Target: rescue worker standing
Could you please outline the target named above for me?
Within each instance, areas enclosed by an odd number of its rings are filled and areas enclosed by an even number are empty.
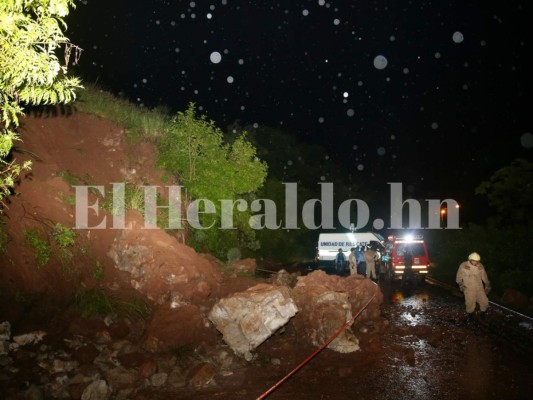
[[[342,248],[339,248],[335,260],[335,264],[336,272],[340,274],[343,272],[345,263],[346,262],[346,258],[343,252]]]
[[[350,250],[350,254],[348,259],[349,263],[349,265],[350,275],[354,275],[357,274],[357,263],[355,253],[356,248],[354,247],[353,246]]]
[[[489,303],[487,295],[491,289],[490,282],[488,278],[484,267],[480,261],[480,255],[475,252],[468,255],[468,260],[461,263],[457,272],[456,281],[459,286],[461,291],[464,293],[466,310],[467,314],[471,316],[475,310],[477,302],[479,305],[480,310],[483,314],[487,311]]]
[[[357,273],[360,275],[365,276],[366,272],[366,263],[365,261],[363,247],[359,246],[356,251],[355,255],[357,264]]]
[[[368,249],[364,252],[364,256],[366,264],[366,278],[369,278],[375,281],[377,280],[375,267],[375,263],[377,255],[375,251],[370,248],[366,248]]]

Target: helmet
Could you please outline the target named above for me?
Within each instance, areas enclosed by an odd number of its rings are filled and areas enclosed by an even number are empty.
[[[468,256],[468,260],[476,261],[480,261],[480,255],[478,253],[474,252],[472,253]]]

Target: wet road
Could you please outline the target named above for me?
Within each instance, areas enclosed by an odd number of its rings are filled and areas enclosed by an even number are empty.
[[[414,399],[529,399],[533,389],[533,376],[531,356],[501,338],[500,332],[491,330],[488,323],[469,323],[465,318],[463,297],[453,296],[450,292],[427,283],[416,286],[411,290],[402,290],[399,282],[380,284],[384,295],[383,314],[391,323],[390,331],[386,332],[382,340],[384,363],[378,363],[381,371],[372,384],[360,393],[361,398]]]
[[[347,355],[324,351],[282,387],[268,399],[388,399],[392,400],[465,399],[528,399],[533,391],[533,365],[531,356],[501,338],[498,332],[492,332],[483,324],[466,322],[463,299],[441,288],[423,282],[407,290],[402,289],[399,281],[380,283],[384,298],[381,315],[390,323],[387,329],[373,332],[371,326],[368,333],[356,333],[360,339],[361,351]]]
[[[517,348],[482,324],[466,323],[463,299],[441,288],[425,283],[403,291],[398,282],[379,283],[384,296],[382,307],[383,321],[363,326],[354,331],[360,342],[361,351],[342,355],[325,348],[269,395],[267,399],[378,400],[476,400],[529,399],[533,391],[533,354]],[[300,341],[297,333],[289,323],[282,334],[276,334],[258,348],[256,361],[252,363],[236,363],[230,374],[216,377],[216,386],[201,391],[185,388],[177,392],[138,393],[134,400],[155,400],[171,398],[188,399],[256,399],[277,383],[317,349]]]

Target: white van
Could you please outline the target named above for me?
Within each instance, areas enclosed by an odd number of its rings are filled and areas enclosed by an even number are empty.
[[[348,232],[346,233],[321,233],[318,240],[317,253],[316,257],[318,262],[334,261],[339,249],[341,248],[347,259],[350,253],[350,249],[353,247],[362,246],[374,246],[381,251],[383,247],[383,240],[373,232]]]

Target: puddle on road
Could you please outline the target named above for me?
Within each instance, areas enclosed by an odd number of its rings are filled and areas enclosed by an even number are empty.
[[[394,284],[390,285],[384,285],[381,287],[384,297],[383,304],[395,307],[398,311],[397,316],[405,323],[410,326],[414,326],[426,324],[428,322],[422,311],[428,307],[428,304],[431,299],[431,295],[425,286],[418,287],[413,290],[404,290]]]
[[[401,303],[405,306],[409,306],[416,309],[420,309],[426,306],[429,299],[430,298],[428,293],[424,291],[419,293],[414,293],[406,294],[401,291],[395,291],[392,296],[393,296],[391,303],[395,304],[396,303]]]

